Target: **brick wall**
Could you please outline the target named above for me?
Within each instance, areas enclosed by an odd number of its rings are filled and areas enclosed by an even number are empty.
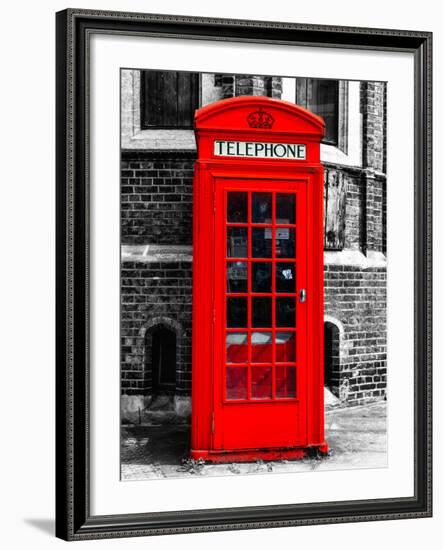
[[[276,98],[281,98],[282,90],[282,82],[281,77],[277,77],[258,75],[246,75],[248,74],[239,75],[217,74],[214,81],[215,85],[221,88],[220,98],[228,98],[236,96],[250,95],[259,96],[264,96]]]
[[[361,82],[361,108],[363,128],[363,145],[362,158],[364,174],[366,179],[365,188],[365,226],[363,230],[362,249],[365,253],[369,251],[386,252],[386,122],[386,84],[382,82]]]
[[[121,244],[192,244],[192,187],[193,169],[196,156],[195,152],[176,151],[164,153],[144,151],[123,151],[121,159]]]
[[[386,269],[381,267],[362,269],[356,266],[326,265],[325,270],[325,314],[339,320],[343,328],[339,340],[340,355],[338,367],[332,378],[334,392],[350,404],[356,404],[383,397],[386,392]]]
[[[361,82],[361,94],[360,98],[361,102],[361,111],[363,119],[363,166],[371,168],[379,172],[384,172],[385,162],[385,138],[386,126],[385,122],[386,114],[385,106],[386,88],[386,84],[382,82]]]
[[[168,324],[176,330],[178,358],[176,385],[176,394],[190,395],[191,369],[192,291],[192,263],[188,261],[147,261],[140,259],[136,261],[123,261],[121,272],[121,370],[122,378],[121,383],[122,393],[128,395],[145,395],[150,393],[151,383],[149,368],[145,359],[145,339],[147,330],[158,322]]]
[[[260,96],[264,96],[276,98],[281,98],[282,86],[280,77],[276,77],[257,75],[235,75],[234,80],[233,93],[237,96],[249,95]],[[226,95],[223,97],[230,97]]]

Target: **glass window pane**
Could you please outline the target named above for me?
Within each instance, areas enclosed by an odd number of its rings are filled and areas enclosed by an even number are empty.
[[[248,255],[248,228],[229,227],[227,233],[227,256],[237,258],[246,258]]]
[[[296,367],[292,366],[277,366],[276,369],[276,397],[283,398],[296,397]]]
[[[227,292],[247,292],[247,262],[229,262],[227,265]]]
[[[277,193],[276,198],[276,224],[291,224],[295,223],[295,194],[287,194]]]
[[[242,297],[236,298],[229,297],[227,300],[227,328],[242,328],[247,327],[247,297]]]
[[[253,332],[251,336],[251,359],[253,363],[272,363],[272,332]]]
[[[291,332],[277,332],[275,345],[276,349],[276,362],[295,362],[296,358],[295,349],[295,333]]]
[[[295,258],[295,230],[290,228],[276,228],[276,256],[282,258]]]
[[[272,326],[272,298],[252,297],[252,327],[261,327],[263,328]]]
[[[270,258],[272,255],[272,228],[253,228],[252,231],[252,257],[257,258]]]
[[[244,332],[240,332],[236,333],[226,333],[226,354],[228,363],[246,363],[248,360],[248,334]]]
[[[193,128],[195,111],[199,105],[199,73],[167,71],[160,71],[142,70],[140,76],[145,85],[140,88],[144,98],[141,104],[141,129],[164,128]]]
[[[252,223],[272,223],[272,193],[252,193]]]
[[[272,371],[271,367],[251,367],[251,397],[256,399],[271,398],[272,396]]]
[[[295,327],[295,299],[288,297],[283,297],[281,298],[276,298],[276,325],[279,327]]]
[[[252,262],[252,292],[271,292],[272,262]]]
[[[324,119],[326,128],[326,132],[323,142],[336,144],[338,141],[338,88],[339,82],[336,80],[330,80],[310,79],[309,82],[311,89],[311,95],[308,107],[309,109]]]
[[[226,395],[227,399],[247,399],[247,367],[226,367]]]
[[[227,203],[227,221],[233,223],[246,223],[248,220],[247,214],[248,212],[248,197],[247,192],[228,192]]]
[[[288,263],[276,263],[276,291],[290,293],[295,292],[295,265]]]

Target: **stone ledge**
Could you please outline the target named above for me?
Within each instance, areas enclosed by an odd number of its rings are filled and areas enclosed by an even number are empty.
[[[338,252],[326,251],[324,253],[324,265],[333,265],[354,266],[362,269],[379,268],[387,268],[387,261],[386,257],[382,252],[372,251],[368,251],[367,255],[364,255],[360,250],[343,250]]]
[[[146,263],[151,262],[171,262],[175,261],[192,262],[192,246],[188,245],[154,245],[121,245],[121,262],[142,262]]]
[[[192,245],[144,245],[121,245],[121,259],[122,263],[129,262],[161,262],[176,261],[193,262],[193,249]],[[345,250],[341,251],[324,251],[324,262],[325,266],[330,265],[354,266],[362,269],[379,268],[387,268],[387,262],[386,256],[382,252],[370,251],[365,256],[361,251],[355,250]]]

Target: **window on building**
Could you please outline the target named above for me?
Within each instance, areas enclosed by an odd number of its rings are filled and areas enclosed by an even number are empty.
[[[198,73],[168,71],[141,71],[141,129],[148,129],[174,128],[193,129],[194,114],[199,105],[199,77]]]
[[[329,144],[339,146],[339,80],[328,80],[301,78],[296,78],[296,103],[306,108],[324,119],[326,127],[326,131],[323,142]]]

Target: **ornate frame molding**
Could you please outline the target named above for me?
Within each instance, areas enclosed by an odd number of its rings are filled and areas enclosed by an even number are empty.
[[[57,237],[56,376],[57,396],[56,491],[56,536],[69,540],[260,528],[427,517],[432,514],[432,383],[432,249],[431,156],[432,124],[432,33],[425,32],[195,17],[71,9],[57,13],[56,45],[57,85],[57,148],[56,152],[57,202]],[[414,54],[415,64],[415,424],[415,492],[412,498],[393,498],[354,502],[325,502],[313,504],[267,506],[107,516],[91,516],[89,502],[89,242],[89,38],[95,33],[172,37],[312,46],[330,48],[374,49],[386,51],[406,51]]]

